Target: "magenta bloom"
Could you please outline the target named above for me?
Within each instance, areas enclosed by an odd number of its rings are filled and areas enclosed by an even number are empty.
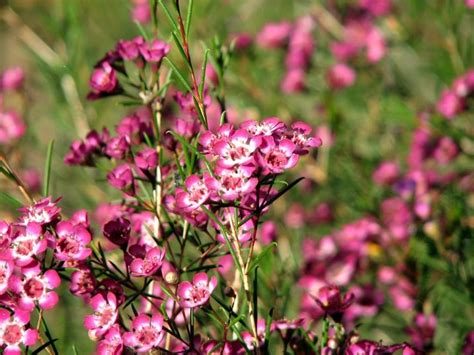
[[[14,67],[5,70],[0,77],[0,91],[5,90],[18,90],[23,85],[24,79],[24,72],[22,68],[18,67]]]
[[[372,176],[372,179],[376,184],[381,186],[386,185],[390,185],[394,183],[398,179],[399,175],[399,168],[397,162],[387,161],[380,164],[374,172]]]
[[[145,147],[145,148],[136,153],[134,160],[135,164],[139,169],[153,173],[156,168],[158,164],[158,155],[157,150],[149,147]]]
[[[390,12],[392,4],[391,5],[391,0],[359,0],[358,5],[362,8],[366,9],[369,12],[374,16],[382,16],[387,14]]]
[[[89,336],[92,340],[96,340],[106,333],[116,322],[118,315],[118,306],[116,296],[111,292],[107,292],[106,298],[100,293],[91,298],[89,303],[94,311],[94,314],[86,316],[84,322],[85,329],[88,329]]]
[[[43,226],[57,221],[60,217],[61,209],[57,205],[58,199],[53,202],[51,197],[47,197],[35,203],[34,205],[20,208],[19,211],[23,213],[19,220],[19,224],[25,226],[32,222],[37,223]]]
[[[12,275],[14,268],[14,264],[12,261],[4,260],[0,260],[0,295],[4,294],[8,289],[9,285],[10,276]]]
[[[80,268],[71,274],[71,279],[69,289],[72,294],[76,296],[87,298],[96,288],[96,281],[92,273],[89,269],[85,268]]]
[[[47,246],[47,242],[45,238],[43,238],[42,228],[40,224],[32,222],[25,227],[20,227],[13,236],[11,246],[9,253],[14,260],[16,265],[21,266],[25,266],[29,264],[38,256],[46,250]]]
[[[59,222],[56,228],[58,239],[56,242],[55,253],[56,258],[63,261],[77,261],[84,260],[90,256],[93,251],[85,246],[90,242],[92,238],[88,230],[81,225],[74,225],[67,221]]]
[[[159,314],[155,314],[151,317],[144,314],[139,314],[132,322],[132,331],[124,333],[123,338],[125,345],[134,348],[135,351],[139,353],[143,353],[159,346],[164,334],[162,330],[163,328],[163,316]]]
[[[7,145],[20,138],[25,134],[26,130],[26,126],[20,116],[13,111],[7,112],[0,112],[0,144]]]
[[[331,67],[327,73],[326,78],[328,84],[331,88],[336,90],[345,88],[353,85],[356,78],[356,74],[354,70],[345,64],[340,63]]]
[[[258,155],[258,163],[263,168],[265,173],[279,174],[290,168],[294,167],[297,164],[299,156],[295,154],[296,146],[290,139],[283,139],[277,143],[275,141],[272,137],[265,137],[261,149],[260,148],[261,154]]]
[[[131,262],[130,267],[131,274],[134,276],[150,276],[156,273],[161,266],[165,255],[165,250],[158,247],[155,247],[148,250],[143,258],[136,258]]]
[[[305,87],[305,74],[304,70],[300,69],[292,69],[287,71],[280,85],[282,92],[291,94],[292,93],[296,93],[304,91]]]
[[[205,272],[201,272],[196,274],[193,278],[192,282],[186,281],[181,282],[178,286],[177,292],[180,302],[181,307],[186,308],[193,308],[201,306],[208,302],[210,296],[217,285],[217,279],[214,275],[210,280]]]
[[[295,153],[299,155],[307,154],[310,149],[317,148],[322,145],[322,141],[319,137],[311,136],[312,128],[307,124],[303,122],[294,122],[291,126],[287,133],[288,137],[296,146]]]
[[[261,144],[261,137],[252,137],[247,131],[240,129],[231,134],[231,135],[228,139],[217,142],[214,146],[214,153],[219,156],[218,165],[223,167],[230,168],[236,165],[250,164],[255,159],[253,154]]]
[[[107,222],[103,228],[103,233],[106,238],[116,245],[123,246],[127,244],[129,240],[131,231],[131,225],[130,221],[124,218],[120,217]]]
[[[118,166],[111,171],[107,175],[107,179],[110,185],[129,194],[133,194],[134,188],[134,179],[133,175],[132,170],[128,164],[123,164]]]
[[[343,312],[345,310],[351,305],[354,299],[354,295],[351,293],[347,294],[344,296],[341,295],[339,287],[329,285],[331,286],[325,286],[320,288],[317,294],[316,301],[321,308],[327,313],[332,315]]]
[[[102,61],[94,70],[91,75],[89,83],[93,93],[98,94],[107,93],[111,93],[117,88],[118,84],[115,71],[112,67],[107,61]]]
[[[248,120],[242,123],[240,127],[246,130],[252,135],[257,136],[273,136],[277,137],[283,134],[285,130],[285,124],[279,119],[275,117],[269,117],[262,121]]]
[[[52,290],[60,286],[61,280],[58,274],[55,270],[48,270],[42,275],[38,264],[34,267],[23,270],[23,279],[15,275],[12,275],[9,282],[10,289],[19,295],[19,300],[18,305],[20,309],[30,312],[34,309],[36,304],[38,304],[40,308],[45,310],[53,308],[58,302],[59,298],[56,292]]]
[[[264,28],[258,33],[256,41],[261,47],[266,48],[277,48],[285,45],[288,39],[292,29],[291,23],[287,22],[281,22],[277,23],[270,23],[264,26]]]
[[[122,336],[120,332],[120,327],[115,323],[106,334],[102,340],[98,343],[96,355],[118,355],[122,354],[123,350],[123,341]]]
[[[254,191],[258,183],[258,178],[252,176],[255,168],[251,166],[244,166],[239,166],[232,169],[227,169],[219,167],[216,168],[216,178],[209,175],[205,174],[204,178],[206,186],[213,192],[213,197],[220,198],[227,201],[231,201],[240,198],[245,195]]]
[[[119,159],[123,159],[127,155],[130,150],[130,144],[126,137],[122,136],[118,136],[120,137],[114,137],[109,140],[105,148],[105,154],[112,158]]]
[[[474,0],[465,0],[465,3],[466,7],[473,9],[474,9]]]
[[[254,335],[249,332],[246,331],[241,334],[244,341],[245,342],[248,349],[251,350],[255,349],[255,345],[259,346],[260,347],[264,344],[266,329],[266,323],[264,319],[259,319],[257,322],[257,335],[258,339],[255,339]]]
[[[176,189],[176,207],[180,210],[185,212],[189,212],[196,209],[206,202],[210,195],[210,192],[204,181],[197,175],[192,175],[187,178],[185,182],[185,186],[186,190],[180,189],[181,188]]]
[[[139,50],[144,59],[148,62],[159,63],[163,58],[170,50],[170,45],[165,42],[156,39],[151,42],[145,42],[139,46]]]
[[[406,330],[410,337],[412,343],[416,348],[423,349],[431,344],[433,340],[435,333],[437,322],[436,316],[432,314],[427,315],[420,313],[415,316],[414,322],[415,324],[407,328]]]
[[[451,119],[458,114],[462,112],[466,104],[463,98],[457,95],[454,91],[450,90],[444,90],[442,93],[440,98],[437,104],[437,109],[442,115],[448,119]]]
[[[0,309],[0,346],[4,347],[3,354],[8,355],[19,355],[23,353],[19,345],[32,346],[38,341],[38,332],[34,329],[27,329],[27,325],[30,320],[30,313],[16,310],[13,316],[10,315],[10,312],[5,309]]]
[[[125,60],[133,60],[137,58],[140,54],[139,50],[139,46],[143,44],[144,42],[144,38],[140,36],[138,36],[131,40],[119,40],[116,46],[116,49],[119,55]],[[149,7],[148,5],[147,3],[147,7]]]

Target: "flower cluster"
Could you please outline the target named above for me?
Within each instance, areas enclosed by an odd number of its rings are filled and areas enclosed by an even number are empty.
[[[19,113],[18,114],[15,110],[4,107],[4,96],[9,92],[19,91],[22,87],[24,80],[24,73],[22,69],[18,67],[14,67],[6,70],[0,74],[0,144],[6,146],[10,146],[19,140],[26,132],[26,126]]]
[[[442,114],[445,118],[450,119],[466,110],[468,106],[469,101],[474,94],[474,70],[468,70],[465,74],[454,80],[450,88],[443,91],[437,105],[437,111]]]

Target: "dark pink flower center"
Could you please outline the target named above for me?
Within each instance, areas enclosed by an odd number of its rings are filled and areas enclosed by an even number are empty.
[[[8,324],[4,330],[3,341],[9,345],[15,345],[22,341],[23,333],[23,327],[17,324]]]
[[[242,179],[239,177],[230,176],[226,176],[222,178],[221,183],[221,184],[225,189],[230,190],[234,190],[240,187],[242,183]]]
[[[32,298],[37,299],[41,297],[42,296],[45,289],[44,285],[41,280],[40,280],[36,278],[31,278],[25,282],[24,286],[23,286],[25,294],[29,297]]]
[[[113,319],[115,315],[115,310],[110,306],[106,306],[102,311],[102,312],[97,314],[97,315],[99,318],[99,322],[101,326],[104,326],[109,324]]]
[[[33,251],[34,244],[33,240],[29,239],[25,240],[23,240],[18,242],[16,246],[16,253],[22,256],[29,256]]]
[[[71,255],[73,255],[78,253],[80,249],[80,244],[74,237],[74,236],[69,235],[60,239],[57,245],[59,252]]]
[[[207,190],[205,186],[202,186],[204,185],[200,183],[192,186],[189,190],[189,200],[191,200],[193,202],[198,202],[202,200],[206,195],[207,194]]]
[[[191,291],[191,298],[194,303],[200,303],[208,299],[210,294],[207,288],[198,286],[193,286],[192,290]]]
[[[154,328],[150,326],[146,326],[136,331],[136,337],[138,341],[142,344],[155,344],[159,337],[159,332]]]
[[[266,160],[270,166],[281,167],[286,165],[288,161],[288,159],[284,153],[282,151],[278,150],[274,150],[266,154]]]

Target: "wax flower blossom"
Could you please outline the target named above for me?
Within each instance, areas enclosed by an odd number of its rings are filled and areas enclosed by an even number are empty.
[[[58,238],[56,241],[55,252],[55,256],[58,260],[67,261],[77,261],[84,260],[90,256],[93,251],[85,246],[90,242],[92,238],[88,230],[83,225],[74,225],[68,221],[61,221],[56,227],[56,231]]]
[[[103,338],[98,344],[97,349],[97,355],[109,355],[122,354],[123,348],[123,342],[122,335],[120,331],[120,327],[116,324],[110,328]]]
[[[130,265],[130,270],[132,275],[137,276],[150,276],[156,273],[161,266],[165,255],[165,250],[158,247],[154,247],[146,251],[144,256],[142,258],[140,257],[134,258]]]
[[[177,293],[181,307],[186,308],[194,308],[199,307],[207,303],[212,293],[217,285],[217,279],[214,275],[209,279],[206,273],[201,272],[194,275],[192,282],[186,281],[181,282],[178,286]]]
[[[47,247],[47,241],[43,236],[42,228],[40,224],[32,222],[25,227],[18,227],[13,233],[11,240],[11,248],[7,251],[17,266],[25,266],[33,262],[35,258],[43,253]]]
[[[91,298],[89,304],[94,311],[94,314],[85,316],[84,325],[88,330],[89,336],[92,339],[98,339],[103,335],[113,326],[117,319],[118,315],[118,307],[117,298],[114,293],[108,291],[105,296],[101,293],[96,294],[95,296]]]
[[[0,144],[5,145],[11,144],[15,142],[25,134],[26,130],[26,126],[22,119],[15,111],[2,112],[0,107]]]
[[[4,347],[2,352],[7,355],[20,355],[22,352],[20,345],[27,346],[34,346],[38,339],[38,331],[27,327],[30,320],[30,313],[19,310],[16,310],[12,317],[7,309],[0,309],[0,346]]]
[[[57,199],[53,201],[51,197],[46,197],[37,202],[30,206],[20,208],[19,211],[23,214],[20,218],[19,224],[25,226],[30,223],[33,222],[37,223],[43,226],[46,225],[57,222],[60,218],[61,209],[56,205],[60,199]]]
[[[140,314],[135,318],[133,319],[131,331],[123,334],[123,341],[126,346],[131,347],[136,351],[140,353],[143,353],[148,351],[155,347],[158,347],[164,335],[163,330],[163,316],[159,314],[155,314],[151,317],[144,314]]]
[[[176,203],[177,207],[186,212],[192,211],[199,207],[206,202],[210,195],[210,192],[204,181],[197,175],[190,175],[186,180],[184,185],[185,189],[178,188],[176,191]]]
[[[23,310],[30,312],[34,309],[35,305],[37,305],[42,309],[51,309],[56,305],[59,299],[58,294],[52,290],[60,286],[61,280],[58,274],[55,270],[48,270],[42,274],[38,264],[23,270],[23,277],[12,275],[9,281],[9,286],[12,291],[18,294],[19,298],[18,306]]]

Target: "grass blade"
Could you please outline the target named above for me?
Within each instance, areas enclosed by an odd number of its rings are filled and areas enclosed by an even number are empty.
[[[48,196],[49,194],[50,179],[51,175],[52,157],[54,146],[54,140],[51,140],[48,146],[46,159],[44,171],[43,192],[43,196]]]

